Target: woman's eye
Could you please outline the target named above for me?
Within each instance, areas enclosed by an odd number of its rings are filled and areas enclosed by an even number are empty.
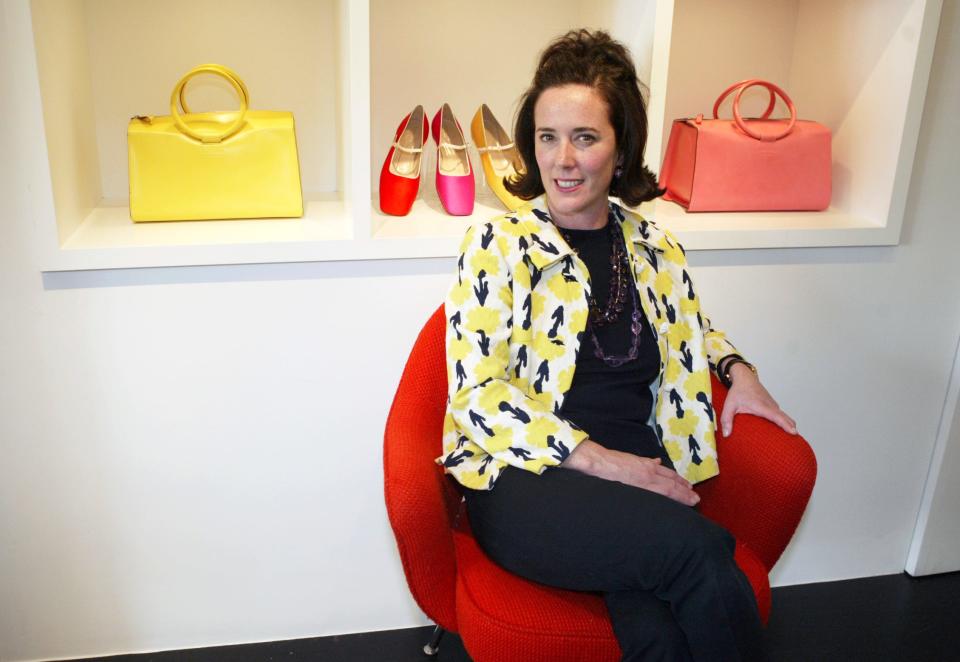
[[[583,134],[578,137],[578,141],[586,143],[591,143],[595,141],[596,137],[590,134]]]
[[[540,141],[543,142],[548,142],[552,140],[553,136],[549,134],[540,134]]]

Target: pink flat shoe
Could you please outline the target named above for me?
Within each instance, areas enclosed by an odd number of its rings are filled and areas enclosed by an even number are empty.
[[[437,144],[437,162],[436,185],[441,203],[448,214],[458,216],[472,215],[475,196],[475,186],[473,172],[463,132],[449,105],[445,102],[432,120],[432,135]]]

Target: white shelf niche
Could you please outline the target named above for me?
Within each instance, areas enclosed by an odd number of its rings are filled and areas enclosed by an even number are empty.
[[[531,0],[519,4],[511,0],[487,0],[482,3],[462,3],[445,0],[370,0],[371,104],[370,146],[371,228],[374,240],[403,238],[431,240],[446,255],[455,255],[467,226],[506,212],[487,185],[470,133],[472,117],[484,102],[510,134],[520,98],[532,79],[540,51],[552,40],[569,30],[583,27],[605,29],[631,49],[641,80],[649,80],[654,44],[654,16],[658,0]],[[379,211],[378,196],[380,171],[399,124],[416,105],[423,105],[429,123],[443,103],[449,103],[464,132],[474,173],[477,200],[471,217],[451,217],[442,210],[435,188],[436,146],[431,137],[425,147],[420,191],[409,216],[391,217]]]
[[[479,8],[434,0],[398,4],[371,0],[371,66],[373,110],[371,132],[371,189],[376,192],[381,164],[401,118],[420,102],[430,117],[444,100],[451,104],[466,132],[477,105],[485,101],[505,127],[511,127],[519,96],[531,79],[538,52],[555,36],[579,25],[606,29],[631,48],[641,80],[649,81],[647,161],[658,171],[673,119],[709,113],[717,95],[732,82],[750,77],[766,78],[784,87],[805,119],[816,119],[833,130],[833,195],[831,207],[821,212],[688,213],[678,205],[660,200],[641,206],[641,212],[671,230],[692,250],[898,244],[942,0],[890,0],[880,4],[867,0],[736,0],[720,3],[703,0],[674,0],[532,3],[519,10],[531,13],[494,32],[486,29],[432,31],[430,40],[402,40],[426,20],[435,25],[487,26],[485,17],[518,11],[500,0]],[[397,218],[380,213],[374,196],[371,223],[374,238],[442,239],[452,255],[466,225],[502,212],[475,166],[478,201],[472,217],[446,217],[434,193],[435,151],[428,143],[420,195],[409,216]],[[766,91],[756,87],[744,96],[744,109],[759,112],[766,103]],[[478,153],[470,148],[472,163],[478,164]],[[721,110],[730,116],[729,99]],[[778,103],[777,113],[786,113],[785,105]]]
[[[942,0],[892,0],[879,4],[864,0],[796,0],[792,2],[677,0],[536,2],[518,7],[502,0],[492,0],[479,11],[466,4],[423,0],[400,3],[377,0],[285,1],[270,7],[270,16],[233,11],[283,37],[270,47],[276,58],[243,58],[251,42],[238,27],[225,25],[215,54],[202,55],[210,35],[181,26],[180,34],[150,21],[145,3],[19,0],[8,13],[30,32],[31,6],[36,37],[14,47],[35,50],[44,110],[46,147],[41,146],[51,166],[51,198],[57,213],[40,220],[43,270],[319,260],[342,260],[454,256],[466,225],[502,211],[477,173],[478,204],[472,217],[457,218],[444,215],[435,196],[430,150],[420,197],[407,218],[380,214],[376,196],[379,169],[399,120],[418,102],[431,116],[444,100],[452,105],[466,131],[475,108],[486,102],[504,126],[511,127],[517,100],[531,77],[538,53],[550,39],[573,27],[605,28],[628,45],[650,90],[648,160],[657,167],[673,119],[709,110],[717,93],[731,82],[752,75],[777,81],[794,97],[802,117],[820,120],[834,130],[834,202],[826,213],[688,214],[674,204],[658,201],[641,208],[695,250],[770,247],[897,244]],[[242,71],[256,100],[288,90],[332,80],[333,113],[283,106],[296,112],[300,151],[334,149],[335,177],[312,189],[310,167],[303,165],[309,212],[298,232],[286,220],[132,225],[121,231],[119,212],[106,203],[103,169],[125,175],[125,156],[116,158],[129,115],[163,111],[168,88],[187,69],[200,61],[219,59]],[[98,96],[133,97],[110,57],[98,56],[88,43],[109,28],[136,37],[125,46],[115,34],[114,59],[160,66],[180,57],[167,73],[146,75],[146,66],[126,75],[145,82],[151,100],[109,117]],[[305,123],[334,133],[323,145],[307,144]],[[191,5],[191,16],[222,18],[212,0]],[[320,40],[334,43],[333,57],[310,54]],[[763,102],[757,91],[746,102],[748,112]],[[102,141],[114,141],[114,157],[106,157]],[[313,73],[296,63],[321,64],[323,71]],[[131,52],[165,54],[157,58],[129,57]],[[309,34],[280,29],[292,22]],[[166,33],[158,46],[146,37]],[[489,21],[489,16],[510,16],[510,21]]]
[[[11,14],[26,21],[24,47],[35,50],[42,113],[54,219],[41,220],[41,261],[43,270],[58,270],[327,259],[338,253],[332,246],[353,240],[358,234],[348,203],[358,182],[367,200],[366,179],[354,176],[352,131],[362,122],[363,153],[366,153],[366,112],[354,112],[350,100],[368,107],[364,81],[352,75],[351,66],[363,67],[367,61],[365,4],[342,0],[281,0],[266,4],[252,0],[237,0],[227,12],[217,0],[176,0],[163,4],[106,0],[16,0],[21,10]],[[238,71],[250,90],[252,109],[292,111],[295,117],[305,209],[304,218],[184,222],[132,223],[128,215],[126,127],[131,115],[169,113],[169,93],[179,78],[191,68],[203,62],[220,62]],[[187,89],[192,108],[233,109],[238,103],[231,87],[213,76],[202,76]],[[359,32],[361,55],[352,53]]]
[[[794,101],[800,118],[816,120],[832,130],[833,177],[831,206],[824,212],[738,213],[686,213],[681,206],[661,200],[646,208],[650,216],[677,233],[688,249],[853,245],[890,245],[898,243],[937,31],[942,0],[890,0],[880,3],[870,0],[741,0],[719,3],[708,0],[660,0],[658,20],[671,28],[657,31],[656,57],[652,75],[656,101],[662,103],[662,126],[648,147],[648,159],[661,163],[673,119],[711,113],[715,98],[732,83],[748,78],[762,78],[781,86]],[[757,116],[767,104],[767,91],[757,86],[744,95],[744,115]],[[732,117],[730,98],[721,106],[721,117]],[[788,116],[787,108],[779,101],[774,116]]]

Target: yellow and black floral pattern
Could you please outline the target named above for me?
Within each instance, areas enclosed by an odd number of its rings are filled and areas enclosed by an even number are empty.
[[[458,275],[444,304],[447,319],[446,346],[449,398],[444,424],[443,454],[437,461],[463,485],[475,489],[490,489],[503,468],[510,465],[539,473],[562,462],[588,434],[557,414],[572,383],[577,355],[586,329],[590,283],[586,267],[564,240],[548,216],[542,196],[512,212],[468,229],[458,261]],[[658,434],[678,472],[694,483],[716,475],[715,416],[711,403],[709,369],[737,349],[702,315],[682,247],[670,233],[611,201],[612,214],[621,223],[643,310],[657,339],[661,360],[661,378],[656,392],[655,419]]]

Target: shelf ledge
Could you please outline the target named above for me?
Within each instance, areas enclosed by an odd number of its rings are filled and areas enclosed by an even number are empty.
[[[131,223],[126,205],[101,206],[92,211],[64,245],[45,256],[43,271],[54,271],[295,262],[438,258],[455,257],[467,226],[504,213],[492,199],[479,201],[471,217],[455,217],[445,214],[437,200],[418,199],[408,217],[383,216],[375,202],[371,205],[372,238],[353,237],[355,222],[348,207],[338,199],[308,201],[305,218],[189,222]],[[675,234],[687,250],[730,250],[768,248],[891,245],[898,243],[892,230],[836,208],[820,212],[687,213],[677,205],[660,200],[642,205],[639,212]]]

